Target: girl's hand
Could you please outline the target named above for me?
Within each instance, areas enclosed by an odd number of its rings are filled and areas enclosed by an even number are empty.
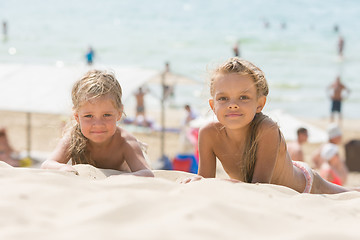
[[[53,169],[67,172],[71,172],[77,175],[79,175],[78,171],[72,166],[65,163],[60,163],[51,159],[47,159],[49,160],[44,161],[41,166],[42,169]]]
[[[231,182],[236,183],[242,182],[242,181],[234,179],[222,179],[222,180]]]
[[[193,177],[183,179],[183,180],[179,182],[182,184],[184,184],[192,182],[198,181],[202,179],[203,179],[203,177],[198,175]]]
[[[204,178],[200,176],[195,176],[193,177],[184,179],[179,183],[184,184],[192,182],[197,181],[198,181]],[[234,179],[220,179],[222,180],[234,183],[238,183],[242,182],[242,181]]]
[[[63,164],[65,165],[59,168],[60,171],[71,172],[77,175],[79,175],[78,171],[73,167],[71,165]]]
[[[129,173],[131,175],[145,177],[154,177],[154,175],[151,170],[147,169],[142,169],[144,170],[140,170],[135,172]]]

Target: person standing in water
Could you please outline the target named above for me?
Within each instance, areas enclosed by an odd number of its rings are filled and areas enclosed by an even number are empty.
[[[93,63],[93,61],[95,54],[94,49],[93,51],[92,47],[89,47],[87,52],[85,56],[86,56],[87,63],[90,67]]]
[[[328,86],[327,91],[330,92],[330,97],[332,102],[331,111],[331,116],[330,118],[331,122],[334,122],[335,114],[337,113],[339,117],[339,122],[343,121],[342,120],[341,108],[343,99],[343,93],[344,91],[347,92],[347,96],[350,92],[350,90],[342,83],[341,78],[340,76],[337,76],[335,81],[330,85]]]
[[[343,53],[344,49],[345,41],[343,37],[344,36],[339,35],[338,42],[338,54],[341,59],[343,58]]]

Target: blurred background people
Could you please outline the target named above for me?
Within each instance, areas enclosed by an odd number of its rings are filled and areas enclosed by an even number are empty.
[[[341,35],[339,35],[338,40],[338,54],[341,59],[343,58],[343,54],[345,42],[344,37]]]
[[[92,47],[91,46],[87,49],[89,50],[87,51],[85,56],[86,58],[87,63],[89,66],[93,64],[94,56],[95,58],[95,53]]]
[[[297,130],[297,139],[298,140],[287,143],[287,148],[291,158],[294,161],[303,161],[304,163],[304,154],[302,149],[302,145],[307,142],[308,138],[308,132],[306,128],[304,128],[302,127]]]
[[[7,135],[6,130],[5,128],[1,128],[0,131],[0,161],[2,161],[12,166],[16,167],[20,166],[20,163],[18,159],[14,157],[15,152],[9,143]]]
[[[145,96],[149,91],[148,89],[144,89],[144,87],[139,87],[137,92],[135,92],[136,104],[136,112],[135,119],[134,123],[137,125],[148,126],[148,123],[146,118],[145,105]]]
[[[2,31],[3,37],[3,41],[6,41],[7,39],[8,28],[7,21],[5,20],[3,20],[2,25]]]
[[[187,126],[188,126],[190,122],[198,117],[198,114],[192,109],[190,105],[186,104],[184,107],[184,108],[186,112],[186,116],[184,121],[184,125]]]
[[[325,179],[333,183],[340,185],[344,185],[346,182],[348,174],[348,170],[345,163],[345,160],[340,157],[339,152],[339,146],[342,140],[342,134],[341,130],[337,124],[333,123],[328,127],[328,133],[329,141],[323,145],[318,149],[316,151],[312,159],[314,165],[318,170],[321,176]]]
[[[239,46],[240,42],[238,41],[236,41],[233,47],[233,56],[236,57],[240,57],[240,51]]]
[[[198,117],[198,115],[192,108],[189,104],[185,104],[184,107],[185,112],[185,116],[182,123],[181,130],[179,138],[180,144],[180,148],[182,153],[193,153],[197,146],[198,129],[190,127],[190,122],[194,120]]]

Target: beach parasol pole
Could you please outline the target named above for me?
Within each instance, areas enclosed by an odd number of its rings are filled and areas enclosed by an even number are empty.
[[[161,100],[161,139],[160,143],[161,150],[160,148],[161,157],[165,156],[164,155],[164,151],[165,133],[165,118],[164,103],[165,101],[164,96],[165,98],[164,90],[165,78],[165,74],[162,74],[161,79],[162,86],[163,88]]]
[[[32,116],[31,112],[27,112],[26,114],[27,122],[26,120],[27,124],[27,128],[26,133],[27,131],[27,145],[26,143],[27,147],[26,147],[27,149],[27,157],[30,158],[31,158],[31,123],[32,125],[31,120],[31,114]]]
[[[169,87],[166,83],[166,74],[170,72],[169,64],[167,61],[165,64],[165,69],[161,76],[162,93],[161,102],[161,146],[161,157],[164,157],[165,155],[165,102],[167,98],[169,95],[170,89]]]

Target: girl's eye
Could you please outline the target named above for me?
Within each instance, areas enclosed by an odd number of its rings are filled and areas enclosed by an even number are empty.
[[[88,114],[83,117],[87,118],[92,118],[92,115],[90,114]]]
[[[240,100],[246,100],[250,98],[247,96],[240,96]]]
[[[111,117],[113,115],[109,114],[105,114],[102,116],[107,117]]]
[[[227,97],[220,97],[219,96],[218,101],[226,101],[227,99]]]

